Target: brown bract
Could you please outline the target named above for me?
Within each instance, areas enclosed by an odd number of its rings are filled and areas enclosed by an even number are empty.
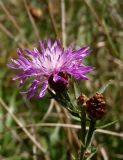
[[[106,111],[106,103],[102,94],[98,93],[96,93],[96,95],[88,99],[86,103],[86,108],[87,106],[86,110],[90,119],[95,120],[99,120],[100,119],[105,115]]]
[[[48,81],[50,86],[54,91],[58,93],[58,92],[62,92],[67,89],[68,85],[69,84],[61,80],[59,80],[56,82],[53,81],[53,76],[51,75]],[[63,78],[68,82],[69,75],[67,73],[59,72],[61,73],[57,74]]]

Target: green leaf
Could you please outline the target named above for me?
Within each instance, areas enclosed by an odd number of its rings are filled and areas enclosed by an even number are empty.
[[[117,121],[118,123],[118,120],[114,120],[116,121],[111,122],[99,127],[98,128],[102,129],[112,125],[116,123]]]
[[[85,160],[91,160],[92,157],[96,154],[97,150],[95,150],[95,151],[90,154],[90,156]]]
[[[107,89],[107,87],[113,83],[112,80],[110,80],[102,86],[97,92],[101,94],[102,93]]]
[[[80,95],[81,93],[75,81],[74,83],[74,88],[75,98],[77,99]]]
[[[91,148],[90,146],[88,150],[91,154],[90,153],[89,158],[88,156],[86,160],[91,160],[92,157],[96,154],[97,150],[97,148],[91,146]]]

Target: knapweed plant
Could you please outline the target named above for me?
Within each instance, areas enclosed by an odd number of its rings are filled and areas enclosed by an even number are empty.
[[[57,40],[52,44],[50,39],[43,42],[39,41],[40,47],[38,50],[35,46],[33,50],[29,50],[25,49],[25,50],[18,49],[17,51],[18,55],[18,59],[11,59],[11,61],[8,65],[10,68],[18,70],[20,73],[15,76],[13,79],[14,80],[20,79],[19,87],[23,85],[27,79],[31,80],[30,86],[28,87],[26,91],[22,91],[21,93],[26,94],[28,98],[32,98],[35,94],[38,98],[42,98],[45,94],[47,90],[51,98],[53,98],[69,111],[73,116],[79,118],[81,123],[81,138],[80,140],[81,148],[77,158],[79,160],[91,159],[95,151],[91,146],[92,142],[92,137],[95,129],[96,121],[103,117],[105,113],[106,109],[106,105],[102,95],[100,93],[96,93],[93,97],[89,98],[82,94],[78,97],[76,101],[76,105],[71,102],[71,99],[68,93],[69,91],[69,86],[72,81],[69,81],[72,77],[77,80],[87,80],[86,74],[94,69],[93,67],[89,66],[85,66],[83,63],[84,58],[90,53],[89,47],[85,47],[74,50],[71,45],[68,49],[64,49],[59,41]],[[86,129],[87,125],[86,124],[87,120],[90,123],[88,132]]]

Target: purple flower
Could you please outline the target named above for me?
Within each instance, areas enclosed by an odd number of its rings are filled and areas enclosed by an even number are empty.
[[[20,81],[19,87],[20,86],[24,85],[25,80],[31,77],[32,81],[31,84],[27,90],[28,91],[22,92],[27,94],[28,98],[29,98],[33,97],[39,87],[40,89],[38,92],[38,96],[39,98],[43,97],[46,92],[48,85],[53,89],[56,91],[58,91],[53,88],[53,86],[57,86],[57,88],[64,85],[64,86],[68,84],[68,76],[65,75],[69,75],[72,76],[76,79],[82,80],[83,79],[87,79],[86,75],[85,74],[93,70],[93,67],[87,66],[85,66],[82,62],[85,56],[89,55],[89,47],[84,47],[77,50],[73,50],[72,46],[67,49],[63,48],[58,40],[55,41],[54,44],[51,44],[51,40],[50,39],[45,42],[39,42],[40,46],[40,52],[35,46],[33,50],[27,50],[21,51],[19,48],[17,51],[18,55],[18,59],[11,59],[11,63],[7,65],[9,67],[20,71],[20,74],[16,74],[18,75],[12,79],[15,80],[19,79]]]

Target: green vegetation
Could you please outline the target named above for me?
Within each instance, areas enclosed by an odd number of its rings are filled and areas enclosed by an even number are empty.
[[[66,110],[53,100],[51,100],[49,94],[39,100],[35,98],[28,100],[25,96],[20,94],[17,82],[11,81],[14,74],[13,70],[8,69],[6,65],[9,61],[10,57],[17,57],[16,50],[18,48],[33,48],[34,45],[38,45],[38,40],[46,39],[49,37],[54,40],[58,37],[59,39],[64,40],[64,34],[66,38],[65,42],[66,46],[73,43],[76,49],[83,46],[91,46],[91,53],[84,63],[95,67],[95,70],[88,75],[89,79],[88,81],[77,81],[76,83],[82,93],[84,93],[88,96],[91,96],[104,86],[111,80],[111,84],[105,89],[104,96],[107,103],[107,115],[97,124],[99,127],[115,121],[112,125],[108,125],[97,131],[93,143],[98,148],[93,160],[118,160],[123,159],[123,106],[123,10],[123,0],[65,0],[65,16],[62,17],[61,4],[61,0],[0,0],[0,160],[71,160],[78,154],[80,146],[79,147],[78,136],[80,136],[80,130],[76,128],[81,124],[75,119],[70,117]],[[70,86],[69,92],[75,100],[74,87]],[[63,20],[65,20],[65,33],[62,27]],[[60,124],[72,124],[73,129],[68,125],[64,127]]]

